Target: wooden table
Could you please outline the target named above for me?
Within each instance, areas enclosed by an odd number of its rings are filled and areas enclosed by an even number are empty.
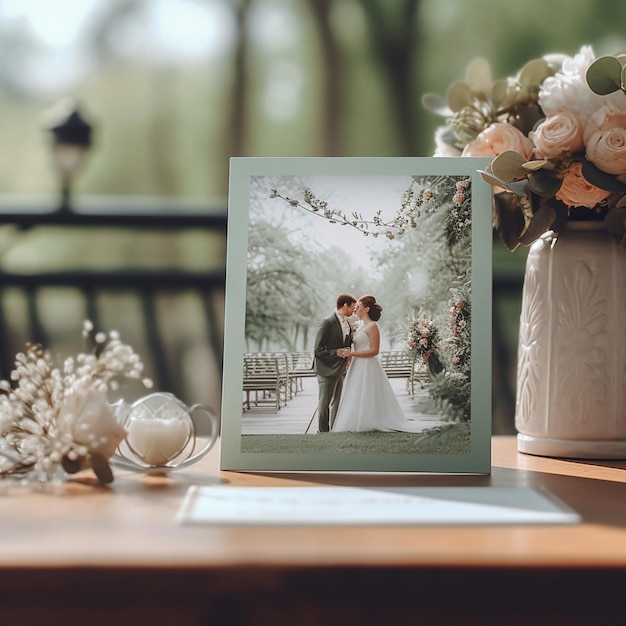
[[[118,471],[112,487],[93,486],[88,474],[66,484],[36,488],[0,483],[0,624],[46,624],[170,624],[176,626],[192,624],[445,624],[515,625],[520,624],[624,624],[626,618],[626,462],[591,462],[548,459],[517,454],[514,437],[493,439],[493,470],[491,476],[423,476],[269,475],[220,472],[217,450],[199,464],[169,477],[146,477]],[[551,526],[380,527],[363,528],[191,527],[178,525],[174,517],[189,485],[306,485],[319,484],[525,486],[546,488],[583,516],[583,524]]]

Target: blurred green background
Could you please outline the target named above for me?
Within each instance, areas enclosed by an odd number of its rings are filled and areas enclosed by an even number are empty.
[[[432,154],[434,129],[443,121],[421,108],[423,93],[445,93],[451,82],[463,78],[468,61],[480,56],[490,61],[496,78],[514,74],[527,60],[552,52],[573,54],[584,44],[591,44],[598,55],[625,49],[626,4],[621,0],[527,0],[513,3],[500,0],[155,0],[0,0],[0,211],[51,211],[59,204],[59,184],[51,164],[45,115],[60,98],[71,96],[94,127],[94,143],[83,171],[74,183],[74,206],[138,212],[226,210],[229,156],[417,156]],[[183,268],[192,271],[224,268],[225,236],[220,230],[164,232],[33,227],[25,231],[9,223],[0,226],[0,272],[35,274],[61,268]],[[219,346],[206,344],[205,311],[194,294],[157,295],[159,326],[167,338],[173,390],[185,400],[219,405]],[[515,355],[524,249],[511,253],[494,242],[494,273],[507,287],[496,293],[496,364],[494,382],[494,433],[512,432]],[[79,295],[51,289],[37,294],[37,309],[50,340],[61,349],[79,333],[86,308]],[[141,330],[143,312],[129,293],[101,295],[101,321],[126,331],[130,342],[147,348],[149,340]],[[25,296],[18,288],[2,289],[4,340],[12,350],[29,338]],[[212,293],[212,325],[221,333],[222,297]]]

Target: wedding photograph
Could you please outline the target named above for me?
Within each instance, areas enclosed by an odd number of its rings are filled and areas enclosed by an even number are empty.
[[[442,161],[441,170],[422,172],[419,167],[396,173],[319,173],[316,168],[293,175],[277,173],[249,175],[244,313],[240,393],[239,452],[245,455],[438,455],[462,457],[472,454],[472,171],[448,172]]]

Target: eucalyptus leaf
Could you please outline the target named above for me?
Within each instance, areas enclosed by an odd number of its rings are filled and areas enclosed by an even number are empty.
[[[608,95],[620,89],[622,82],[622,64],[615,56],[604,56],[595,60],[589,67],[586,73],[586,79],[591,90],[600,95]]]
[[[509,89],[507,80],[498,80],[492,84],[490,91],[490,99],[494,106],[496,110],[506,105],[505,103]]]
[[[505,151],[493,159],[489,168],[492,173],[498,178],[507,182],[526,177],[527,173],[523,166],[526,160],[522,155],[514,151]]]
[[[526,179],[517,181],[512,181],[506,182],[495,176],[488,170],[477,170],[484,182],[493,186],[505,189],[514,194],[520,196],[527,194],[528,188],[528,183]]]
[[[507,188],[514,192],[519,196],[528,195],[528,191],[529,187],[528,182],[528,178],[516,181],[512,181],[507,184]]]
[[[515,106],[519,96],[519,90],[506,79],[503,79],[496,81],[492,87],[492,102],[497,102],[497,109],[500,110],[509,109]]]
[[[525,227],[525,221],[521,207],[519,205],[519,197],[515,194],[508,192],[494,194],[493,205],[493,223],[501,239],[508,249],[512,251],[516,249],[519,245],[519,238],[523,232]]]
[[[550,229],[554,223],[556,216],[555,210],[549,204],[543,204],[539,209],[532,217],[528,227],[519,240],[521,244],[526,246],[530,245],[542,235]]]
[[[422,98],[422,104],[427,111],[446,117],[450,117],[453,113],[447,104],[447,101],[441,96],[434,94],[425,94]]]
[[[583,177],[590,183],[601,189],[612,192],[626,192],[626,183],[620,181],[614,176],[602,171],[589,161],[584,161],[581,170]]]
[[[466,71],[466,81],[475,95],[482,95],[483,99],[490,92],[492,83],[492,77],[491,68],[488,62],[482,58],[477,58],[470,62]]]
[[[522,85],[527,86],[540,85],[546,77],[553,75],[553,69],[547,61],[543,59],[536,59],[525,64],[518,74],[518,80]]]
[[[528,102],[530,94],[529,89],[523,85],[519,85],[515,91],[515,100],[517,105],[520,106]]]
[[[552,230],[558,233],[564,229],[569,219],[569,207],[562,202],[553,198],[543,202],[550,204],[555,211],[556,215],[555,219],[552,225]]]
[[[531,191],[542,197],[549,198],[554,197],[559,190],[562,184],[562,179],[552,172],[547,170],[542,169],[528,173],[528,180]]]
[[[542,159],[538,160],[534,160],[525,162],[522,167],[526,170],[531,171],[535,171],[541,169],[550,169],[550,170],[554,169],[554,165],[550,161],[546,159]]]
[[[102,483],[107,484],[112,483],[114,479],[114,475],[108,462],[101,454],[95,453],[90,454],[90,464],[96,476]]]
[[[498,178],[494,176],[491,172],[483,170],[478,170],[479,173],[483,181],[493,186],[499,186],[505,188],[508,186],[505,182]]]
[[[464,82],[456,81],[448,88],[447,99],[449,108],[454,112],[458,112],[465,108],[465,107],[473,105],[474,98],[470,86]]]

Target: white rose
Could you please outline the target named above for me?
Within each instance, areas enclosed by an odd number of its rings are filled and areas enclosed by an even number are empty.
[[[126,431],[117,421],[107,399],[104,391],[92,388],[88,388],[74,392],[66,401],[59,415],[59,424],[63,424],[71,434],[73,441],[77,444],[86,446],[90,452],[98,453],[107,459],[111,456],[119,444],[126,436]]]
[[[583,46],[579,52],[573,57],[566,57],[563,61],[561,68],[555,75],[547,78],[543,81],[539,93],[539,104],[544,112],[548,117],[560,112],[568,111],[578,119],[582,126],[598,107],[623,97],[622,92],[617,92],[608,96],[601,96],[593,92],[589,87],[586,80],[586,72],[589,66],[595,59],[595,55],[591,46]]]

